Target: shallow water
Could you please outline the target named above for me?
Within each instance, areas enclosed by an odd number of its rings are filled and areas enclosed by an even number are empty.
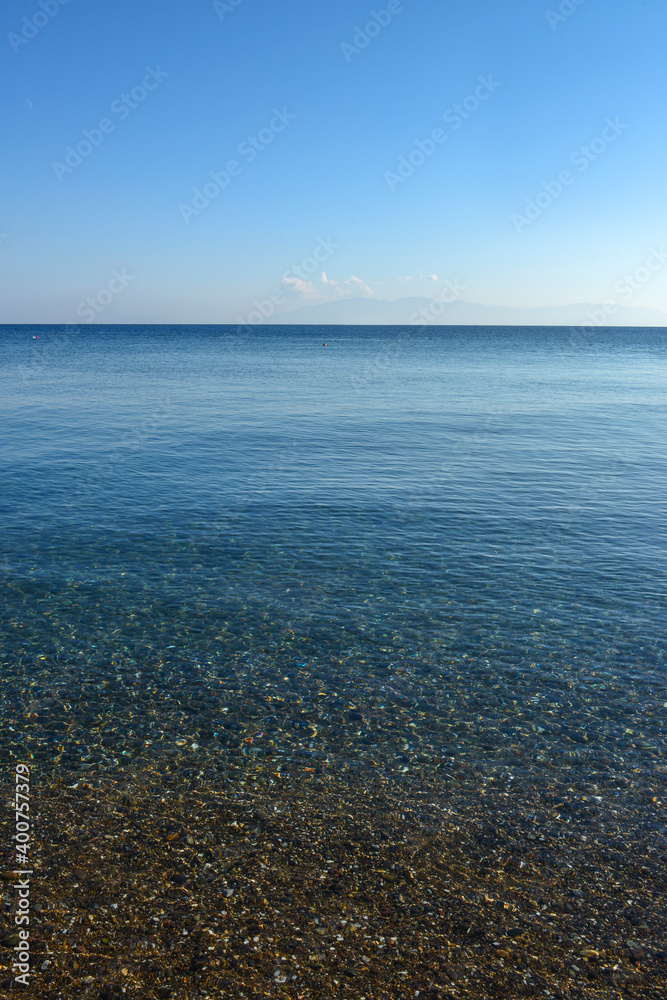
[[[667,369],[664,330],[594,330],[582,341],[563,329],[262,328],[243,336],[233,327],[4,327],[0,332],[3,437],[2,482],[3,707],[6,745],[51,767],[96,772],[185,746],[223,770],[240,758],[267,756],[275,762],[315,761],[318,767],[380,767],[396,781],[466,768],[500,781],[543,782],[596,773],[609,779],[629,769],[654,779],[664,757],[667,546],[665,536]]]

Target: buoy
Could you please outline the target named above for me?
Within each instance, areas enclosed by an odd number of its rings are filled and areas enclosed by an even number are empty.
[[[328,345],[325,343],[323,343],[323,346],[325,347]]]

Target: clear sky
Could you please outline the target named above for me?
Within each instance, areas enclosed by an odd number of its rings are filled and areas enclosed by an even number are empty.
[[[1,322],[165,322],[236,322],[274,295],[274,319],[294,306],[359,294],[387,298],[430,293],[445,278],[466,284],[465,299],[490,305],[557,305],[614,298],[614,282],[642,266],[654,247],[667,246],[665,41],[667,6],[663,0],[381,0],[287,0],[67,0],[7,0],[1,11],[3,146],[0,214]],[[667,257],[637,289],[631,304],[667,310]]]

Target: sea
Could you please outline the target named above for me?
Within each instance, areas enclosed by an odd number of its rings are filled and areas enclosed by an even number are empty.
[[[92,326],[3,326],[0,330],[2,680],[2,744],[5,755],[78,780],[174,759],[237,773],[258,760],[285,776],[294,768],[347,773],[358,786],[379,769],[390,781],[496,782],[504,786],[592,783],[603,807],[619,803],[624,788],[664,781],[667,707],[666,519],[667,333],[664,329],[458,327]],[[664,836],[664,821],[645,813],[653,837]]]

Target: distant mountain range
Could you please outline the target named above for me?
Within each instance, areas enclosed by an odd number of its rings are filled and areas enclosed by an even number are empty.
[[[348,325],[421,325],[427,321],[417,315],[422,308],[428,310],[429,325],[548,326],[568,327],[573,326],[667,327],[667,313],[647,308],[619,306],[609,317],[600,304],[583,303],[566,306],[529,308],[498,306],[486,306],[457,300],[447,305],[439,313],[436,307],[442,308],[442,303],[425,297],[408,297],[392,301],[358,297],[316,305],[304,306],[283,314],[271,324]]]

